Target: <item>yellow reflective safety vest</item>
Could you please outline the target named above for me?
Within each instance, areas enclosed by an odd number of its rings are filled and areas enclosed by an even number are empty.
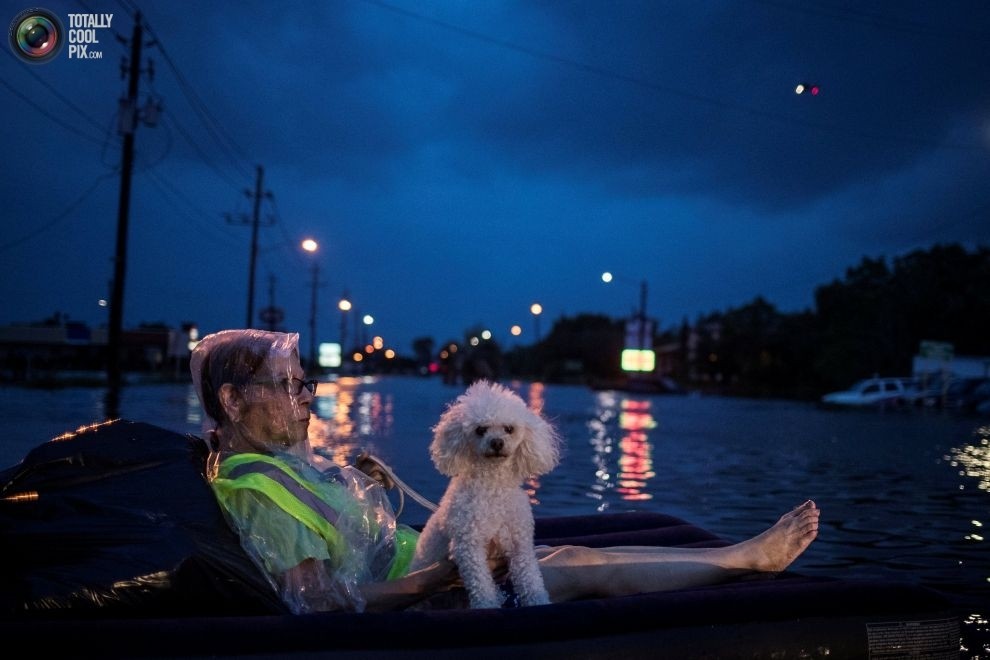
[[[288,463],[276,457],[255,453],[239,453],[227,457],[219,465],[217,475],[211,483],[217,499],[226,510],[232,510],[228,500],[239,490],[246,489],[261,493],[283,511],[295,519],[325,541],[331,561],[336,564],[346,553],[346,540],[335,526],[342,515],[363,515],[362,505],[353,498],[344,486],[322,483],[318,485],[304,478]],[[395,538],[395,555],[385,579],[394,579],[406,574],[414,552],[418,533],[404,526],[397,526]]]

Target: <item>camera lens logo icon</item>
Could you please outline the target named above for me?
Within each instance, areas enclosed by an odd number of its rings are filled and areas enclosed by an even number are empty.
[[[33,63],[42,63],[47,62],[56,57],[61,50],[65,39],[65,33],[61,22],[55,14],[45,9],[34,8],[21,11],[13,20],[10,26],[9,35],[10,44],[13,50],[21,59]]]

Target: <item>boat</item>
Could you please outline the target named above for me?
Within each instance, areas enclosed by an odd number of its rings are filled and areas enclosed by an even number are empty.
[[[862,580],[805,575],[795,571],[744,577],[714,586],[534,606],[479,610],[423,608],[377,613],[333,612],[291,615],[268,587],[226,525],[201,472],[201,441],[143,422],[116,420],[72,432],[36,447],[20,463],[0,472],[0,541],[5,553],[0,594],[0,635],[11,649],[30,649],[31,654],[64,653],[106,657],[158,657],[485,658],[830,657],[959,657],[960,618],[944,595],[927,587],[881,579]],[[728,540],[678,517],[654,511],[536,518],[536,543],[605,546],[628,544],[699,547],[727,546]]]

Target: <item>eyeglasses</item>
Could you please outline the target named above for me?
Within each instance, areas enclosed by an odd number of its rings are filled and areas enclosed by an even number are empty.
[[[300,395],[304,388],[315,396],[317,390],[318,382],[316,379],[305,380],[293,377],[291,378],[283,379],[277,383],[283,388],[285,392],[291,395],[296,396]],[[266,385],[273,385],[276,383],[270,381],[254,381],[255,384]]]
[[[303,388],[307,389],[310,393],[310,394],[315,396],[317,390],[318,382],[316,379],[303,380],[296,378],[293,378],[282,381],[287,392],[296,396],[300,395]]]

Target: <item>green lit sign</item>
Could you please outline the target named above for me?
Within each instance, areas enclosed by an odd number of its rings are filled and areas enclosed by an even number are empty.
[[[655,352],[652,350],[628,349],[624,349],[621,354],[621,367],[623,371],[632,372],[652,372],[655,368]]]

